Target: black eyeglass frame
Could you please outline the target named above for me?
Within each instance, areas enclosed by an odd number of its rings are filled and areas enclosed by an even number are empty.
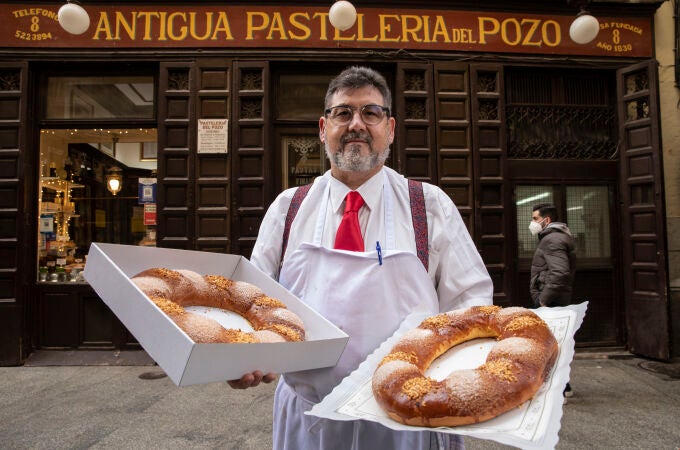
[[[362,106],[359,110],[360,115],[365,124],[372,125],[376,125],[380,123],[384,117],[374,124],[367,122],[364,118],[363,111],[368,107],[376,107],[380,108],[387,118],[391,117],[391,113],[390,108],[381,105],[375,104],[367,104]],[[353,115],[356,109],[349,105],[337,105],[332,107],[326,108],[324,112],[324,116],[327,117],[331,111],[337,108],[342,108],[349,109]],[[351,118],[350,120],[341,125],[345,125],[351,122]],[[334,119],[329,117],[329,120],[333,121]]]

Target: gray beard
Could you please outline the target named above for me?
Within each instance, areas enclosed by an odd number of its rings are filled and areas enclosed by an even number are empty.
[[[331,153],[327,142],[325,148],[326,154],[329,160],[333,162],[338,169],[349,172],[364,172],[372,170],[381,165],[386,161],[389,156],[390,151],[389,147],[382,152],[375,152],[371,147],[371,153],[367,156],[361,156],[361,146],[358,144],[348,146],[344,150],[336,152],[333,156]]]

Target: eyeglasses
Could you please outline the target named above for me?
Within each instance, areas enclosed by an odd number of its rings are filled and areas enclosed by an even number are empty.
[[[389,108],[383,106],[372,104],[367,104],[360,108],[360,115],[364,123],[368,125],[376,125],[380,123],[385,116],[389,116],[390,112]],[[340,105],[326,109],[325,114],[334,125],[341,126],[349,124],[354,116],[355,109],[347,105]]]

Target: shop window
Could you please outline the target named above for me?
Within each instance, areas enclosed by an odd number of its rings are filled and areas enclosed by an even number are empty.
[[[156,215],[156,129],[42,129],[40,136],[40,151],[38,251],[38,282],[83,282],[82,271],[91,242],[103,242],[133,245],[155,245]]]
[[[611,257],[609,195],[607,186],[567,186],[566,190],[567,214],[567,222],[576,240],[577,258],[607,258]]]
[[[56,76],[48,78],[47,84],[46,111],[45,119],[150,119],[154,117],[154,81],[152,76]]]
[[[577,186],[549,185],[518,185],[515,189],[517,240],[518,245],[517,252],[519,258],[532,258],[537,244],[537,237],[531,235],[528,228],[534,206],[543,203],[553,203],[557,207],[560,222],[566,222],[574,238],[575,242],[577,260],[582,261],[586,259],[598,260],[610,258],[611,254],[609,187],[602,185],[581,185]]]

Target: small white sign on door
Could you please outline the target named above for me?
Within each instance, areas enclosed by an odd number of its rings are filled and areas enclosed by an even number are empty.
[[[228,119],[198,119],[198,130],[197,153],[227,153],[228,137]]]

